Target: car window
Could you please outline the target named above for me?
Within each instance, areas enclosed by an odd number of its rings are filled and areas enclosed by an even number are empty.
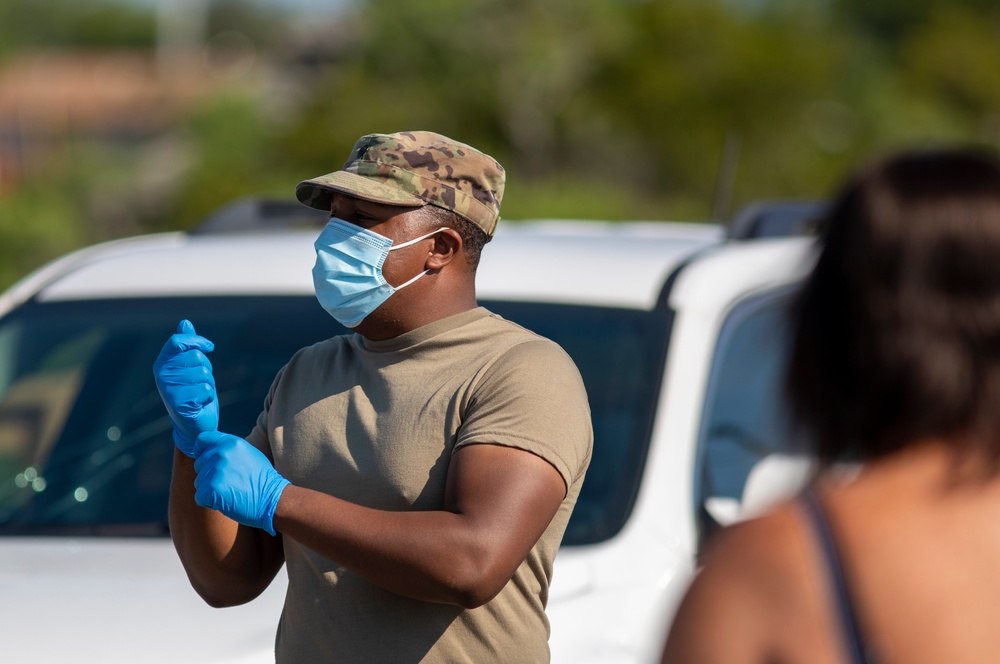
[[[588,544],[606,540],[617,533],[628,518],[635,499],[649,444],[665,359],[672,315],[666,310],[643,311],[601,307],[560,305],[537,303],[486,302],[486,306],[497,313],[559,343],[573,359],[580,371],[588,394],[594,431],[593,455],[578,501],[563,540],[564,545]]]
[[[789,289],[751,297],[732,309],[720,329],[706,391],[699,437],[695,475],[695,504],[698,508],[703,534],[746,516],[751,508],[760,508],[749,495],[760,496],[765,493],[776,498],[797,489],[808,476],[812,464],[805,451],[807,442],[792,428],[783,383],[789,352],[788,308],[793,294]],[[756,483],[749,480],[761,477]]]
[[[0,532],[34,531],[163,532],[172,455],[171,426],[155,389],[151,368],[156,355],[181,318],[190,317],[217,346],[211,357],[219,387],[224,428],[249,433],[274,375],[297,348],[344,331],[310,298],[265,297],[176,298],[39,303],[29,303],[0,321]]]
[[[216,348],[210,355],[219,388],[222,429],[245,435],[252,429],[273,377],[297,349],[347,331],[330,318],[311,296],[239,296],[28,303],[0,321],[0,533],[164,534],[172,452],[171,427],[152,380],[152,362],[181,317],[196,321],[197,331],[214,340]],[[483,306],[559,343],[576,361],[588,390],[595,433],[594,458],[564,541],[568,545],[602,541],[619,531],[631,509],[648,446],[670,323],[668,313],[537,303],[487,301]]]

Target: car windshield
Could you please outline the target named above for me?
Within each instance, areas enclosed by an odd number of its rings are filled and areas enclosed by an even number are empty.
[[[173,449],[171,427],[153,383],[151,365],[167,336],[182,317],[196,321],[198,330],[217,345],[211,357],[217,382],[224,430],[247,434],[253,426],[274,375],[297,349],[346,330],[333,321],[310,296],[262,296],[128,299],[27,303],[0,320],[0,534],[166,535],[166,508]],[[670,321],[667,313],[580,306],[484,300],[486,308],[558,342],[576,361],[588,389],[595,433],[594,459],[563,543],[570,545],[601,541],[618,532],[631,508],[647,450]]]

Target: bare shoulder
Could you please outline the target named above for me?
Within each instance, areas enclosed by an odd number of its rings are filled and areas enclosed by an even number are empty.
[[[676,615],[664,655],[663,662],[733,662],[796,661],[794,654],[799,648],[796,641],[815,641],[822,634],[815,608],[820,590],[815,581],[810,543],[804,534],[802,517],[795,503],[784,503],[761,517],[729,527],[718,534],[705,551],[700,569]]]
[[[803,536],[801,515],[796,504],[789,502],[780,505],[763,516],[737,524],[720,532],[706,549],[701,561],[703,566],[698,579],[708,589],[730,597],[729,602],[739,602],[742,609],[756,604],[758,609],[772,608],[793,601],[801,586],[808,556],[806,549],[808,543]]]

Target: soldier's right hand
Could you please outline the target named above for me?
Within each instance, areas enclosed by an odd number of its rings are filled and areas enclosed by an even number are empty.
[[[200,432],[217,431],[219,423],[219,408],[212,366],[205,354],[214,350],[214,344],[209,340],[196,334],[193,324],[186,319],[178,324],[177,332],[167,340],[153,366],[153,372],[157,388],[174,428],[173,437],[178,449],[188,456],[194,458],[194,441]]]

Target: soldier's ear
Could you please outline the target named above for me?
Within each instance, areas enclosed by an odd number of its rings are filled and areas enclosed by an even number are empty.
[[[434,247],[428,255],[425,261],[425,269],[430,270],[440,269],[451,262],[458,254],[463,246],[462,239],[458,232],[450,228],[443,229],[434,236]]]

